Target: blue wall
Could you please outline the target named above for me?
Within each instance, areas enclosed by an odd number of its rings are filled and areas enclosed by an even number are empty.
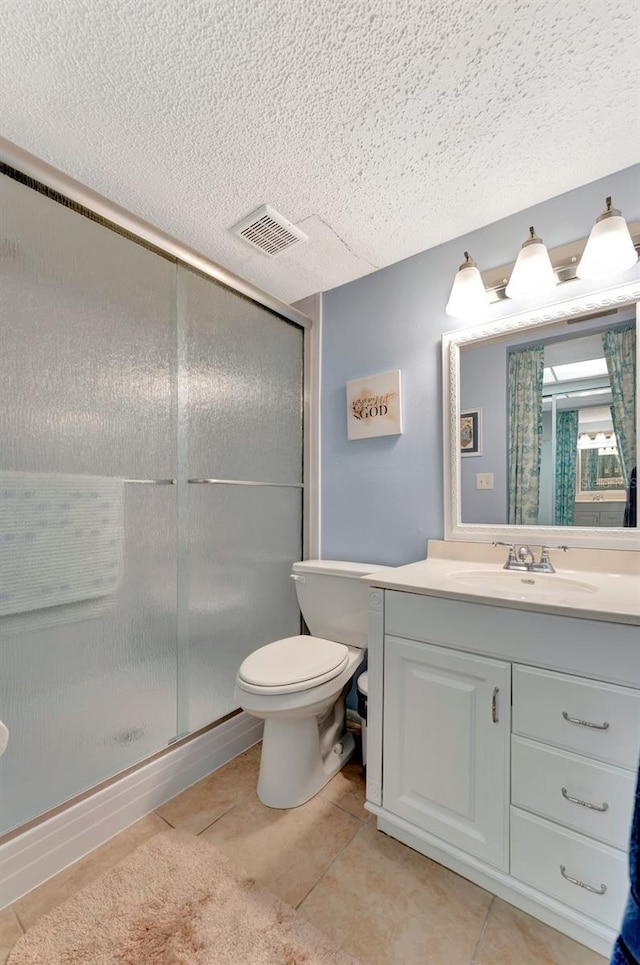
[[[459,326],[443,312],[455,273],[466,249],[484,271],[513,261],[532,223],[549,249],[587,236],[609,193],[628,221],[640,221],[639,164],[417,255],[323,295],[322,396],[322,557],[398,565],[425,557],[427,539],[443,537],[441,334]],[[404,431],[402,435],[347,442],[344,384],[349,380],[396,368],[402,370]]]

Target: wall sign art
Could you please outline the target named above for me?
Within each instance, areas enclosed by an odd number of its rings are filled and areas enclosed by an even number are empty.
[[[351,440],[398,434],[402,434],[401,377],[400,369],[386,372],[347,382],[346,386],[347,408],[347,437]]]

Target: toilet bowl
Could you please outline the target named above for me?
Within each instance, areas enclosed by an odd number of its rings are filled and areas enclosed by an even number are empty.
[[[245,711],[265,721],[257,792],[260,799],[267,806],[284,809],[298,806],[313,797],[350,758],[354,750],[354,738],[346,729],[346,699],[354,673],[363,661],[367,645],[367,586],[360,578],[384,567],[373,564],[349,563],[341,561],[306,561],[293,564],[292,577],[295,581],[300,608],[312,635],[300,635],[281,639],[256,650],[243,661],[236,676],[236,700]]]

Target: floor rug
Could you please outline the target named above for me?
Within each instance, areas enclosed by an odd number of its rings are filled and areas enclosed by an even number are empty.
[[[229,860],[207,842],[185,832],[167,831],[155,836],[83,890],[38,921],[14,946],[7,965],[359,965],[312,925],[250,877],[234,870]]]

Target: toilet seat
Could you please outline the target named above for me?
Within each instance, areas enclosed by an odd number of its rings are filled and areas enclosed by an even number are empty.
[[[336,677],[346,668],[349,657],[349,648],[343,644],[317,637],[298,635],[273,642],[251,653],[243,662],[237,674],[237,683],[244,690],[251,693],[268,694],[282,694],[308,690]]]

